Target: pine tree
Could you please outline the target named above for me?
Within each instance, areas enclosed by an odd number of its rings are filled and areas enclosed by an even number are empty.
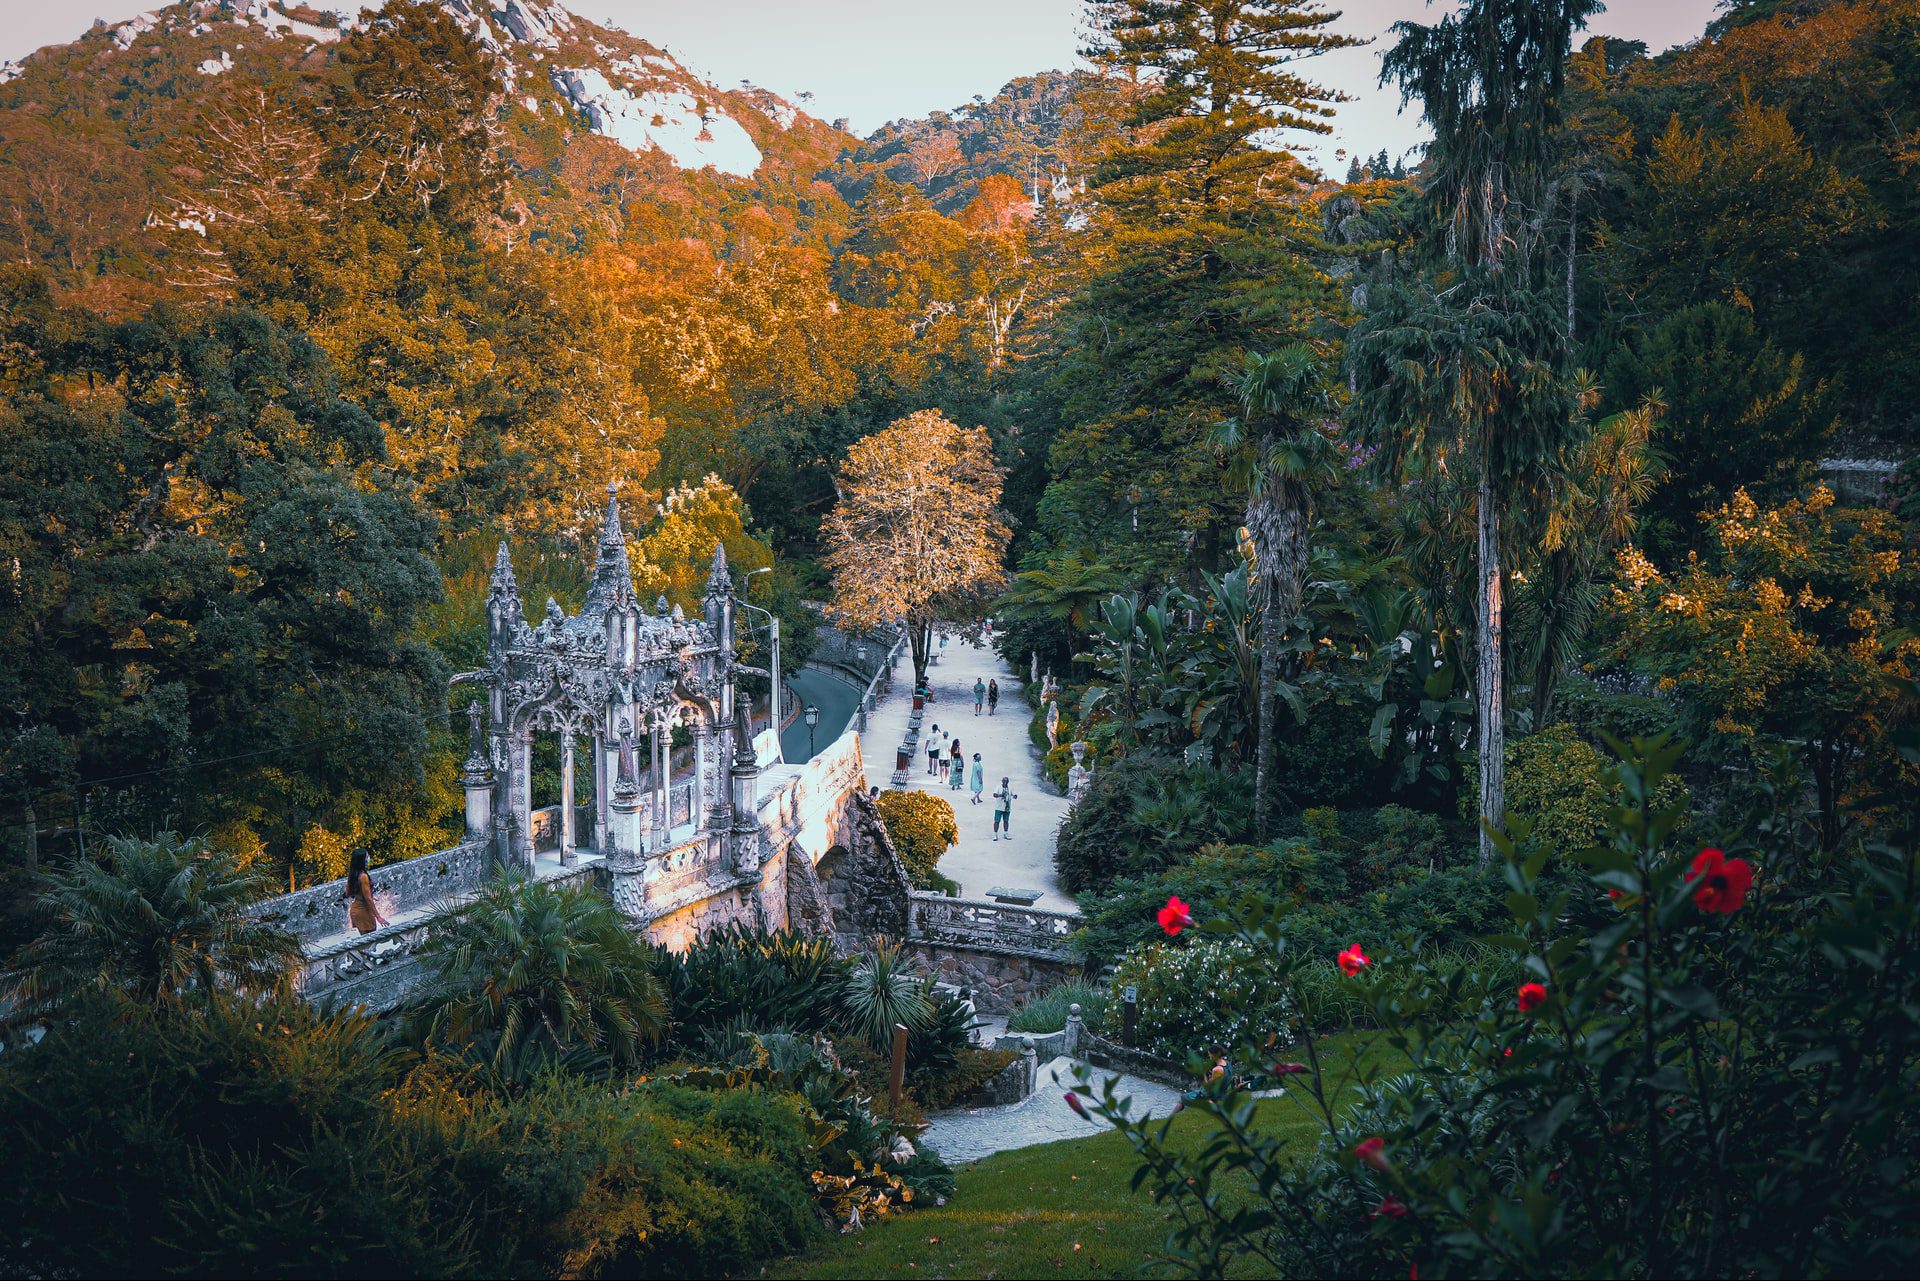
[[[1061,371],[1068,425],[1052,448],[1055,476],[1038,514],[1041,537],[1056,548],[1116,547],[1118,567],[1143,582],[1185,576],[1214,563],[1229,548],[1239,513],[1226,499],[1202,438],[1209,425],[1236,412],[1231,383],[1248,354],[1306,336],[1329,304],[1325,283],[1305,257],[1317,243],[1318,223],[1306,199],[1314,173],[1272,138],[1292,132],[1324,133],[1341,94],[1302,77],[1299,60],[1355,42],[1326,30],[1334,15],[1305,0],[1226,0],[1210,4],[1156,0],[1101,0],[1090,7],[1096,41],[1087,52],[1119,99],[1118,129],[1093,172],[1091,268],[1069,314]]]
[[[1357,156],[1350,160],[1344,183],[1350,185],[1355,184],[1362,180],[1363,173],[1359,158]]]

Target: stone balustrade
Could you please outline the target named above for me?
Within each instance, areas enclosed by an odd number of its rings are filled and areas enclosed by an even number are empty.
[[[1062,961],[1071,959],[1068,939],[1081,922],[1078,912],[1063,912],[978,900],[953,898],[929,892],[914,892],[910,902],[910,938],[915,942],[947,945]]]
[[[468,841],[454,847],[374,868],[370,873],[374,897],[385,914],[395,916],[445,900],[466,895],[481,885],[490,873],[490,857],[485,841]],[[344,877],[262,902],[255,910],[264,919],[285,928],[306,944],[348,930]]]

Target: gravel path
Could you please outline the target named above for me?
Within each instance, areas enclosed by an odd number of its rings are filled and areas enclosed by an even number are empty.
[[[954,804],[961,840],[940,860],[939,871],[960,884],[963,898],[986,898],[988,889],[1001,887],[1041,891],[1034,907],[1073,911],[1077,905],[1056,884],[1053,855],[1056,832],[1067,811],[1066,801],[1044,781],[1027,729],[1031,712],[1022,696],[1023,681],[990,649],[953,637],[943,651],[934,643],[941,660],[928,669],[937,701],[927,708],[918,748],[909,770],[909,788],[935,791]],[[911,711],[912,660],[903,653],[890,696],[872,714],[861,744],[869,781],[885,787]],[[935,724],[959,735],[970,766],[973,752],[980,751],[987,778],[982,804],[972,805],[970,788],[954,792],[936,776],[926,774],[927,735],[938,741]],[[1012,805],[1012,840],[992,840],[992,798],[1002,775],[1008,775],[1017,798]],[[998,679],[1001,697],[996,715],[974,714],[972,688],[976,680]]]
[[[923,1140],[951,1164],[975,1161],[996,1152],[1093,1135],[1109,1129],[1104,1120],[1079,1118],[1064,1102],[1064,1093],[1078,1088],[1076,1070],[1083,1065],[1063,1056],[1041,1067],[1035,1093],[1024,1102],[1007,1106],[937,1114],[930,1118]],[[1179,1102],[1179,1092],[1163,1084],[1089,1068],[1096,1097],[1103,1081],[1112,1080],[1121,1094],[1130,1098],[1132,1115],[1168,1116]]]

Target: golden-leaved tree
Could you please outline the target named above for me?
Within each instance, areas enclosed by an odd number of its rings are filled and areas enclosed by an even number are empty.
[[[773,564],[772,550],[747,531],[748,509],[740,495],[720,477],[709,473],[698,486],[683,484],[667,492],[652,524],[637,540],[636,578],[643,598],[661,594],[690,613],[697,612],[711,571],[714,544],[723,544],[732,571],[741,576]]]
[[[833,576],[832,616],[844,625],[867,627],[890,623],[906,626],[912,648],[916,681],[925,679],[932,623],[939,619],[970,619],[1005,583],[1004,558],[1010,533],[999,507],[1005,470],[996,464],[985,427],[961,428],[936,410],[922,409],[853,444],[837,480],[839,500],[822,528],[828,550],[825,561]]]

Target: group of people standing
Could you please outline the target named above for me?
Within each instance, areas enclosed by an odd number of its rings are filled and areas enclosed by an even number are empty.
[[[971,753],[971,765],[958,735],[948,733],[935,724],[930,728],[927,738],[927,774],[937,778],[953,791],[971,790],[970,804],[983,804],[986,782],[982,755],[978,752]],[[998,790],[991,795],[995,803],[993,840],[1011,839],[1010,825],[1011,805],[1018,794],[1012,791],[1010,776],[1003,775]]]

